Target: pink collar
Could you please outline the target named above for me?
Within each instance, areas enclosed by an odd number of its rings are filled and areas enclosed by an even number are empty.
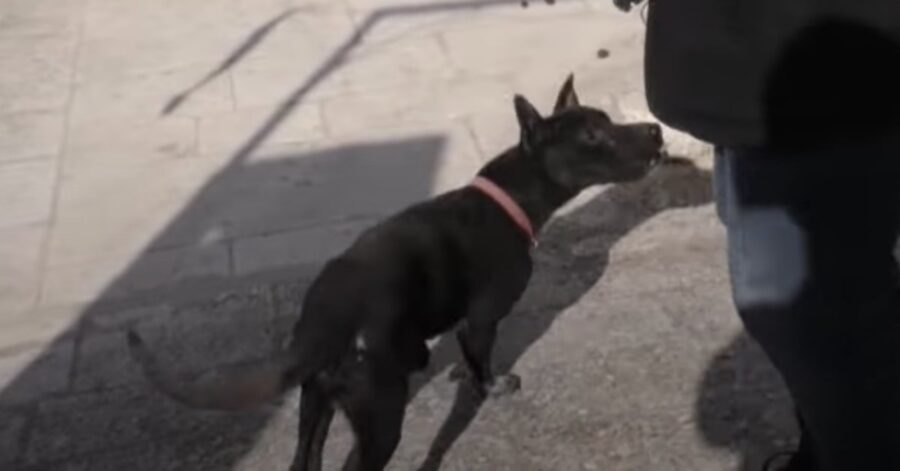
[[[536,247],[538,243],[531,223],[528,217],[524,211],[513,199],[509,194],[489,179],[479,176],[474,179],[470,185],[484,193],[499,205],[525,234],[531,242],[532,246]]]

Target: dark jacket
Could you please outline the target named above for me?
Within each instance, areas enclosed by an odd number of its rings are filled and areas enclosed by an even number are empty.
[[[645,62],[646,90],[651,111],[663,122],[714,144],[748,146],[805,143],[834,137],[864,134],[900,123],[900,7],[900,0],[650,0]]]

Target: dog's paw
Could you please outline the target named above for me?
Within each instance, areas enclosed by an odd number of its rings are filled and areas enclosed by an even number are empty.
[[[491,397],[495,398],[514,393],[521,389],[521,379],[518,375],[512,374],[507,374],[505,375],[498,376],[487,386],[487,394]]]

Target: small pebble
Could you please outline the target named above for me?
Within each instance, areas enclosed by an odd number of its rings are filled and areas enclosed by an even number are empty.
[[[608,49],[602,48],[597,51],[597,57],[601,59],[604,59],[609,57],[610,56],[610,52]]]

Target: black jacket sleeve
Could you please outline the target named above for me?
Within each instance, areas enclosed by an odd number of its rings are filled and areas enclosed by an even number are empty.
[[[664,123],[712,143],[731,146],[800,145],[871,134],[896,126],[900,112],[900,2],[893,0],[650,0],[645,61],[646,90],[651,111]]]

